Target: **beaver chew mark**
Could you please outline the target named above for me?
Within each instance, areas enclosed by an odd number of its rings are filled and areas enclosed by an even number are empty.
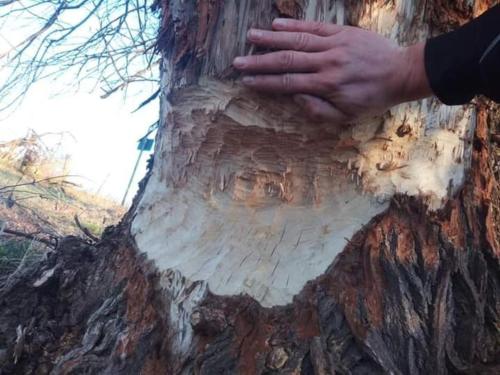
[[[429,101],[407,104],[393,109],[390,115],[341,129],[329,123],[311,124],[288,98],[269,98],[250,93],[235,85],[208,80],[184,89],[172,96],[170,118],[160,145],[160,154],[166,156],[157,161],[131,228],[138,245],[163,270],[176,270],[189,279],[206,281],[212,292],[223,295],[248,294],[265,306],[289,304],[305,284],[323,273],[352,236],[373,217],[383,211],[394,194],[401,193],[425,197],[431,209],[438,209],[452,192],[463,183],[464,169],[470,159],[470,146],[463,142],[472,135],[471,114],[460,108],[446,108]],[[403,122],[411,131],[411,136],[397,137]]]

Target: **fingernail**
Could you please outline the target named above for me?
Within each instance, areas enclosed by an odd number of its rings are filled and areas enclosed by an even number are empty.
[[[263,34],[262,31],[255,29],[250,29],[247,34],[247,38],[255,40],[261,38]]]
[[[253,76],[245,76],[244,78],[243,76],[242,82],[243,84],[248,85],[252,85],[254,83],[255,79]]]
[[[273,26],[278,27],[285,27],[287,24],[288,20],[284,18],[278,18],[273,21]]]
[[[233,66],[240,68],[244,67],[246,58],[242,57],[236,57],[233,61]]]

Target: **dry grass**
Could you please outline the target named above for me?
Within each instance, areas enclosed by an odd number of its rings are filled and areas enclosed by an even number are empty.
[[[116,224],[125,213],[125,209],[111,200],[86,192],[70,181],[67,175],[70,163],[70,156],[57,157],[57,151],[46,146],[43,139],[44,135],[39,135],[34,131],[29,131],[25,137],[0,144],[0,282],[4,282],[25,266],[40,259],[55,244],[54,239],[69,235],[85,236],[91,238],[99,237],[106,226]],[[78,227],[74,216],[77,216],[80,224],[84,229]]]
[[[6,223],[8,228],[29,233],[46,233],[54,236],[81,235],[81,231],[75,223],[74,216],[78,215],[81,223],[91,231],[94,235],[99,236],[105,227],[117,223],[125,212],[124,208],[110,200],[85,191],[67,181],[63,178],[59,178],[33,183],[34,177],[24,175],[8,163],[0,162],[0,220]],[[11,185],[21,185],[14,188],[1,189]]]

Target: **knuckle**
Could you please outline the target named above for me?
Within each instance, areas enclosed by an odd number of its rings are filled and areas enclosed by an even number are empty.
[[[336,61],[337,59],[337,64],[340,65],[346,65],[348,64],[350,59],[349,58],[349,54],[344,51],[339,51],[338,54]]]
[[[249,66],[252,67],[258,66],[261,65],[262,61],[262,59],[261,55],[253,55],[249,61]]]
[[[265,41],[267,45],[271,48],[275,48],[278,44],[278,40],[277,39],[274,35],[270,34],[271,35],[266,35]]]
[[[295,37],[295,45],[297,49],[302,50],[306,50],[310,43],[310,38],[308,34],[304,33],[297,33]]]
[[[280,54],[281,63],[285,68],[289,68],[293,65],[294,61],[294,53],[290,51],[285,51]]]
[[[337,52],[333,50],[328,50],[330,51],[325,52],[324,57],[325,62],[326,62],[329,64],[335,64],[337,61]]]
[[[338,70],[345,71],[345,70],[350,64],[351,60],[348,55],[340,51],[330,54],[327,58],[327,62],[330,66],[332,68],[336,70]]]
[[[327,82],[327,84],[326,91],[331,92],[336,92],[340,89],[341,83],[337,75],[330,77]]]
[[[334,87],[339,85],[340,83],[340,74],[341,74],[337,68],[329,73],[327,77],[327,82],[328,82],[330,86]]]
[[[285,73],[287,74],[283,74],[281,80],[282,80],[281,84],[282,84],[283,89],[288,90],[292,87],[292,78],[291,74]]]
[[[329,74],[319,74],[315,76],[309,82],[312,87],[314,87],[315,91],[316,92],[320,94],[327,94],[331,92],[332,90],[331,84],[330,79],[331,81],[331,75]]]
[[[312,27],[313,32],[319,34],[323,34],[325,30],[325,24],[321,22],[313,22]]]

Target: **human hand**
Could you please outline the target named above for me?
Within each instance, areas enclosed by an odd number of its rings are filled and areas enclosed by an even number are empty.
[[[319,120],[329,120],[339,123],[347,123],[366,116],[381,114],[390,107],[400,103],[432,95],[425,71],[424,62],[424,42],[410,47],[402,47],[378,34],[361,28],[324,23],[300,21],[288,19],[276,19],[273,23],[273,31],[251,29],[248,33],[248,40],[257,45],[279,50],[261,55],[238,57],[232,62],[235,68],[249,74],[243,78],[243,84],[253,89],[273,93],[292,94],[296,102],[304,108],[312,118]]]

